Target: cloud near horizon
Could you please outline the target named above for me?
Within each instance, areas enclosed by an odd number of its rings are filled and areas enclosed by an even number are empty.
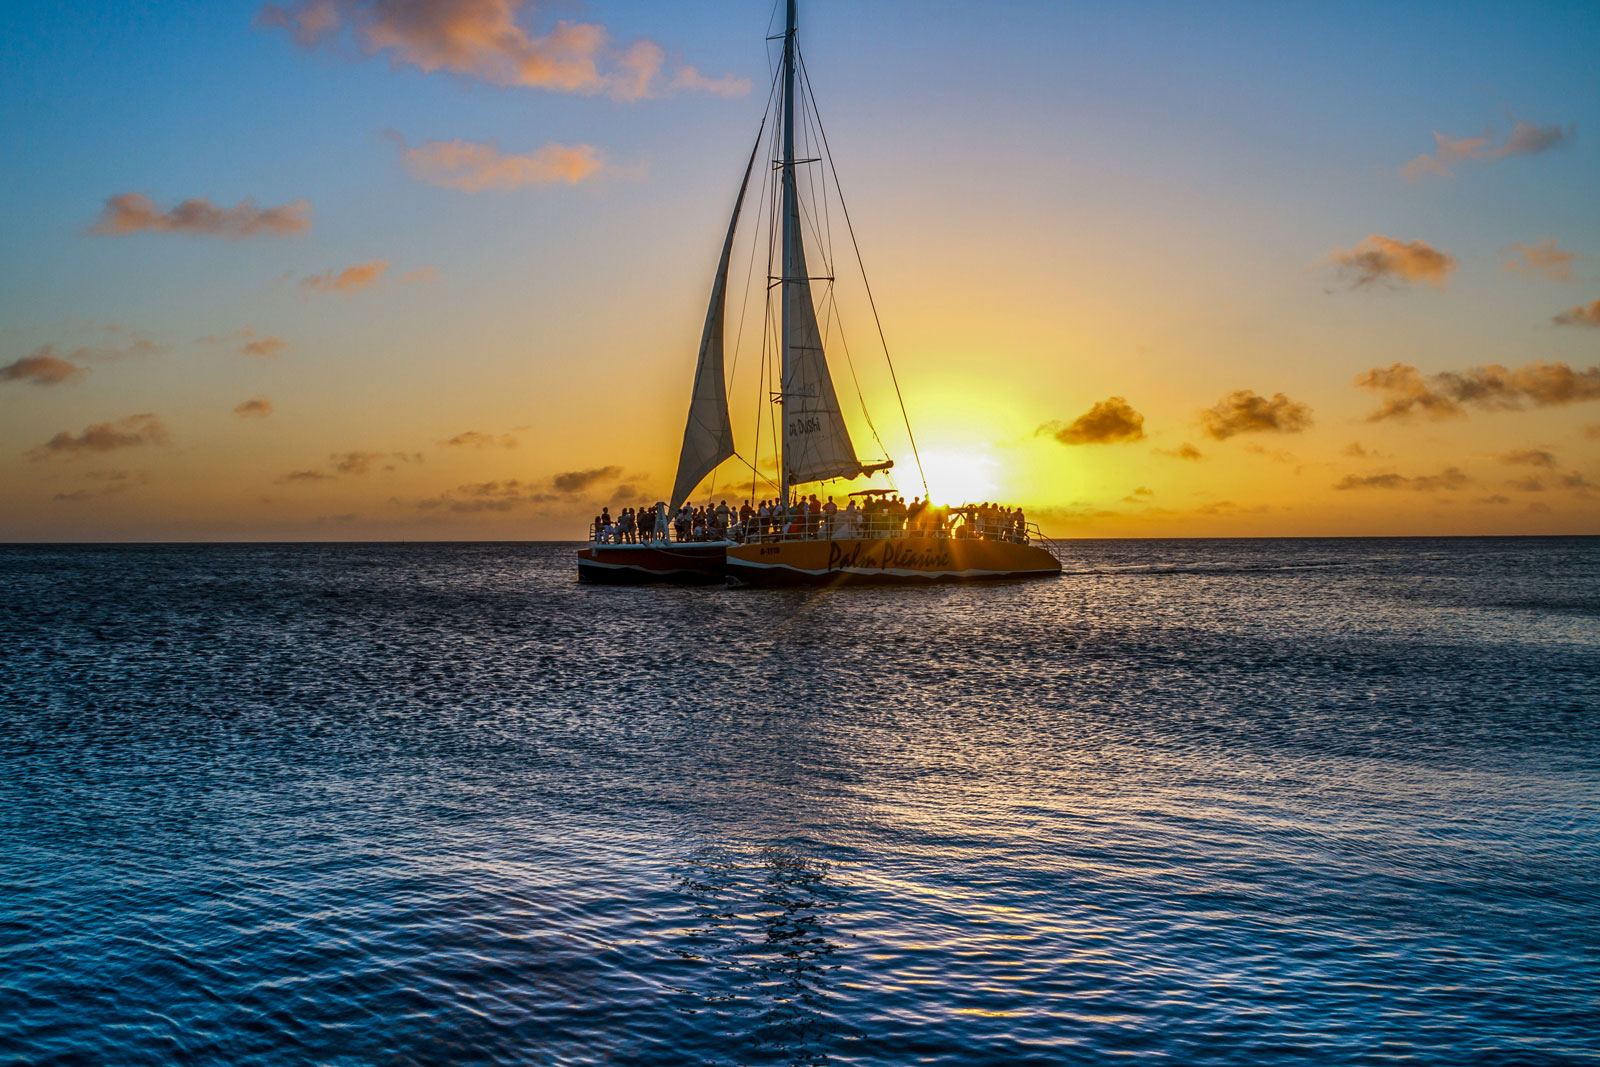
[[[620,466],[609,465],[603,467],[557,474],[551,480],[551,484],[556,491],[569,494],[582,492],[594,485],[620,477],[622,470]]]
[[[1533,155],[1571,143],[1576,133],[1576,124],[1542,126],[1518,119],[1504,142],[1497,147],[1493,146],[1492,131],[1487,130],[1480,137],[1458,138],[1435,131],[1436,152],[1419,155],[1400,168],[1402,173],[1409,181],[1417,181],[1428,175],[1447,177],[1452,175],[1457,164],[1467,161],[1487,162],[1518,156]]]
[[[1357,376],[1352,384],[1381,394],[1381,408],[1367,416],[1368,423],[1410,416],[1420,411],[1435,419],[1463,416],[1468,405],[1487,411],[1519,410],[1526,404],[1536,407],[1549,407],[1600,399],[1600,365],[1576,372],[1568,364],[1535,362],[1515,369],[1492,363],[1459,371],[1447,371],[1425,377],[1414,366],[1397,362],[1386,368],[1374,367]]]
[[[1457,267],[1455,257],[1420,240],[1406,242],[1373,233],[1350,249],[1336,249],[1326,258],[1349,283],[1351,288],[1361,288],[1383,283],[1401,283],[1424,282],[1443,289],[1449,274]]]
[[[1215,440],[1222,441],[1239,434],[1264,432],[1299,433],[1312,424],[1312,410],[1308,405],[1291,400],[1282,393],[1276,393],[1269,399],[1246,389],[1231,392],[1210,408],[1201,412],[1201,428]]]
[[[390,264],[384,260],[371,260],[342,269],[330,269],[323,273],[302,278],[298,284],[303,288],[318,293],[353,293],[366,288],[378,280],[389,270]]]
[[[116,421],[89,425],[79,436],[66,431],[59,432],[48,441],[27,452],[29,458],[38,461],[57,455],[71,456],[86,453],[100,453],[131,447],[166,444],[170,438],[160,418],[155,413],[142,413],[128,416]]]
[[[1547,450],[1539,449],[1521,449],[1502,454],[1496,458],[1503,464],[1510,465],[1522,465],[1533,466],[1551,469],[1558,465],[1555,455]]]
[[[469,192],[516,189],[523,186],[563,183],[571,185],[600,176],[608,169],[600,149],[588,144],[565,145],[552,142],[528,153],[503,155],[495,142],[431,141],[412,147],[398,139],[404,165],[412,177],[429,184]]]
[[[1090,410],[1065,426],[1056,421],[1040,426],[1035,435],[1049,433],[1059,442],[1066,445],[1129,443],[1143,439],[1145,435],[1143,430],[1144,416],[1133,408],[1123,397],[1114,396],[1093,405]]]
[[[447,446],[476,448],[480,449],[490,447],[515,448],[518,444],[517,439],[509,434],[496,435],[477,431],[465,431],[440,443]]]
[[[1593,327],[1600,327],[1600,298],[1589,304],[1576,306],[1554,316],[1552,321],[1558,325],[1569,325]]]
[[[1336,490],[1371,489],[1400,489],[1422,491],[1456,490],[1473,483],[1471,477],[1457,467],[1448,467],[1439,474],[1410,477],[1392,473],[1362,476],[1358,475],[1348,475],[1332,487]]]
[[[51,344],[42,345],[32,353],[0,368],[0,382],[23,382],[37,386],[50,386],[78,382],[89,373],[88,369],[53,354],[54,350]]]
[[[1545,238],[1532,245],[1517,242],[1512,245],[1513,257],[1502,264],[1502,271],[1540,276],[1554,280],[1565,281],[1571,279],[1572,266],[1579,257],[1574,253],[1559,248],[1559,239]]]
[[[233,412],[240,417],[253,418],[266,418],[273,412],[273,405],[267,397],[253,397],[233,407]]]
[[[115,195],[107,199],[101,215],[89,228],[90,233],[103,236],[124,236],[141,232],[183,233],[237,239],[259,236],[281,236],[301,232],[311,227],[311,204],[303,198],[276,207],[258,208],[249,198],[226,210],[203,198],[188,199],[167,210],[159,209],[148,195],[135,192]]]
[[[267,3],[254,19],[257,29],[282,28],[303,49],[335,45],[347,35],[366,56],[386,54],[393,68],[410,66],[426,74],[442,72],[507,87],[525,87],[634,101],[681,90],[741,95],[752,87],[748,79],[729,77],[711,79],[689,66],[680,66],[663,85],[661,77],[666,51],[656,42],[641,39],[623,48],[613,47],[608,29],[600,24],[557,20],[547,33],[533,33],[519,24],[519,15],[538,10],[538,4],[515,0],[298,0],[289,4]]]

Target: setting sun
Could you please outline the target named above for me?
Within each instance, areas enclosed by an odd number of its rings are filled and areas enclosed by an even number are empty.
[[[998,462],[984,452],[974,451],[968,453],[934,452],[925,454],[922,459],[930,497],[935,503],[946,505],[983,502],[992,498],[997,491],[996,478],[999,468]]]

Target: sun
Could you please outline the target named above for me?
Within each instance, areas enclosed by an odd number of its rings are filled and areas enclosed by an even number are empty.
[[[961,453],[947,452],[929,452],[921,457],[930,497],[935,503],[950,506],[968,503],[980,503],[994,498],[996,490],[995,476],[998,466],[995,460],[978,451]]]

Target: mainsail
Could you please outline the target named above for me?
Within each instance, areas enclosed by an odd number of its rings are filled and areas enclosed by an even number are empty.
[[[700,481],[721,463],[735,454],[726,390],[724,367],[724,326],[727,277],[737,224],[761,137],[759,132],[733,210],[713,285],[699,352],[698,362],[677,473],[672,494],[671,511],[676,512],[689,497]]]
[[[783,63],[784,87],[782,183],[782,402],[783,419],[782,470],[786,500],[789,485],[838,477],[853,478],[863,473],[842,417],[822,347],[803,246],[794,145],[796,86],[795,54],[796,0],[788,0]]]

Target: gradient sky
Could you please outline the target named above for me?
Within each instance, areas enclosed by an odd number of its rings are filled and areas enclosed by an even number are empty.
[[[961,4],[903,0],[803,0],[800,36],[923,458],[935,494],[1023,503],[1050,533],[1078,536],[1600,533],[1600,9],[1591,4]],[[518,3],[513,0],[330,0],[272,5],[164,1],[22,6],[0,44],[0,538],[14,540],[577,538],[597,507],[655,500],[670,488],[713,266],[770,79],[769,1]],[[868,404],[906,496],[922,491],[863,302],[839,293]],[[749,449],[758,393],[749,348],[731,386],[737,436]],[[717,497],[749,493],[732,463],[717,480]],[[878,451],[850,402],[844,407],[864,456]]]

